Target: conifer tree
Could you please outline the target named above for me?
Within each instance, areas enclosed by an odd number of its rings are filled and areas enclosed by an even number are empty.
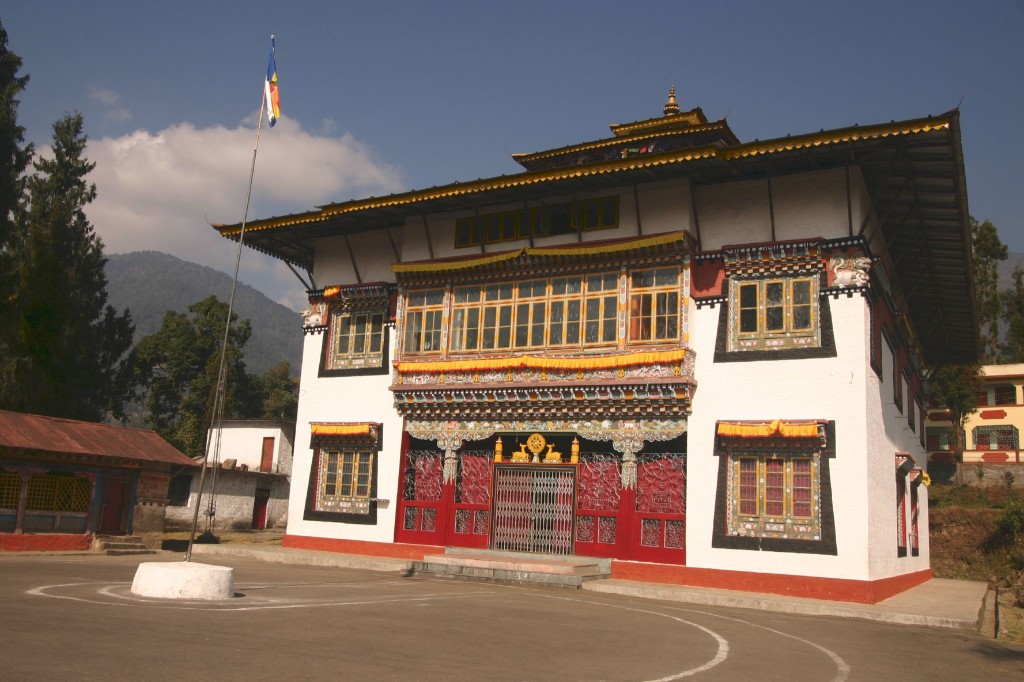
[[[25,193],[25,173],[33,153],[32,145],[24,143],[24,128],[17,123],[18,97],[29,81],[29,77],[17,75],[23,63],[19,56],[9,51],[7,33],[0,23],[0,361],[7,357],[12,340],[14,326],[11,303],[15,293],[17,275],[14,265],[14,252],[18,237],[16,217],[22,209]]]
[[[16,281],[9,312],[13,318],[10,343],[0,363],[0,405],[5,409],[94,421],[102,420],[109,410],[119,416],[123,395],[115,389],[134,330],[128,311],[118,313],[107,301],[102,242],[85,215],[84,207],[96,197],[96,187],[85,180],[94,165],[84,157],[86,139],[80,114],[69,114],[53,125],[52,158],[38,158],[34,163],[34,173],[27,178],[27,204],[17,220],[15,245],[11,252]]]

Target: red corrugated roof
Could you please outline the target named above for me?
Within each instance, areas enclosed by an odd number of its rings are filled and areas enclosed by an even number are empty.
[[[45,452],[77,454],[183,465],[196,465],[193,460],[176,449],[160,436],[151,430],[110,425],[0,410],[0,448],[13,448]]]

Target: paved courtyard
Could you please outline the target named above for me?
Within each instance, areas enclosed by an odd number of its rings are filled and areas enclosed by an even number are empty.
[[[993,642],[973,632],[738,609],[697,606],[561,589],[531,588],[409,577],[396,573],[274,564],[226,556],[204,562],[234,567],[236,598],[221,602],[186,602],[138,598],[129,591],[140,557],[0,555],[0,622],[1,678],[15,680],[474,680],[845,680],[1018,680],[1024,678],[1024,648]],[[141,557],[142,561],[181,561],[180,555]]]

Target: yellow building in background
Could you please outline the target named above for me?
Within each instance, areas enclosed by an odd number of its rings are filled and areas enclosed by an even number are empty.
[[[1021,457],[1020,434],[1024,426],[1024,401],[1021,396],[1024,385],[1024,364],[985,365],[982,369],[984,389],[978,396],[976,411],[970,415],[965,426],[965,448],[963,460],[965,465],[964,482],[990,484],[1013,482],[1024,486],[1024,464]],[[948,411],[933,408],[928,411],[926,431],[929,455],[930,471],[941,480],[945,472],[951,472],[955,461]]]

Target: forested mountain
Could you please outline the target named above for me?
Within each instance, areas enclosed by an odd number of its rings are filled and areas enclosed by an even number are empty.
[[[158,330],[168,309],[187,314],[189,306],[211,295],[226,302],[230,294],[231,277],[217,270],[185,261],[165,253],[145,251],[126,254],[108,255],[107,271],[109,303],[119,310],[129,307],[135,327],[135,341]],[[250,319],[252,326],[252,335],[245,347],[245,359],[247,372],[260,375],[283,359],[289,361],[294,376],[298,374],[301,360],[302,337],[301,320],[299,313],[273,301],[252,287],[239,282],[234,309],[240,319]]]

